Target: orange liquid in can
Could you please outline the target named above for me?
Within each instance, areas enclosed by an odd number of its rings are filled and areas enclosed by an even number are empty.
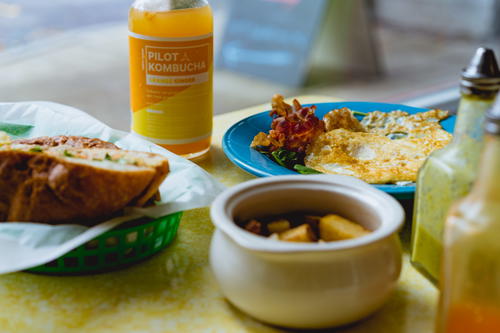
[[[209,151],[211,138],[213,111],[212,77],[213,73],[213,18],[211,9],[208,5],[203,7],[152,12],[131,8],[129,15],[130,45],[130,74],[132,121],[132,131],[160,145],[177,154],[190,158],[198,157]],[[172,67],[179,71],[170,73]]]

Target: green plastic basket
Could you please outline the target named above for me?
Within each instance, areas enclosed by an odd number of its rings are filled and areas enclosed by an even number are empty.
[[[158,252],[170,244],[175,237],[182,215],[182,211],[156,219],[143,218],[127,222],[105,233],[69,252],[61,257],[49,263],[32,268],[26,271],[38,273],[61,275],[71,275],[104,272],[128,266],[147,258]]]

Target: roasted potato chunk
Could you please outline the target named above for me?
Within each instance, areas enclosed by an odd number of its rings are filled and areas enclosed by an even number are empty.
[[[283,241],[294,242],[315,242],[316,238],[311,228],[308,224],[302,224],[302,225],[286,231],[280,234],[279,235],[279,239]]]
[[[325,241],[332,241],[345,240],[360,237],[366,235],[371,232],[360,225],[350,221],[338,215],[330,214],[320,219],[319,226],[320,238]]]
[[[279,234],[275,233],[272,234],[267,238],[275,240],[280,240],[279,238]]]
[[[371,231],[356,223],[348,220],[338,215],[332,214],[325,215],[308,212],[291,212],[268,216],[263,216],[238,223],[239,226],[252,233],[274,240],[293,242],[309,242],[322,243],[350,239],[360,237],[371,233]]]
[[[267,226],[268,230],[270,234],[277,233],[281,233],[286,231],[290,229],[291,227],[291,225],[289,221],[285,219],[281,219],[269,223]]]

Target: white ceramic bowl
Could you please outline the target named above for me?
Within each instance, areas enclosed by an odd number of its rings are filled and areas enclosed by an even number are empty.
[[[263,178],[246,182],[226,190],[215,200],[211,208],[211,216],[216,228],[211,244],[210,255],[211,267],[223,293],[232,304],[259,320],[276,325],[295,328],[322,328],[343,325],[360,319],[374,312],[386,301],[396,285],[401,269],[401,250],[397,232],[404,221],[404,210],[394,198],[353,177],[330,175],[303,176],[282,176]],[[234,221],[287,212],[304,210],[322,213],[335,213],[357,222],[373,231],[370,235],[351,240],[323,243],[295,243],[272,240],[252,234],[237,226]]]

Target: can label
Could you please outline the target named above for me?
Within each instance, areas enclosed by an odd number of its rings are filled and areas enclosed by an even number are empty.
[[[158,144],[183,144],[197,141],[211,136],[213,111],[212,105],[213,41],[212,35],[182,38],[168,38],[145,36],[130,32],[129,36],[130,52],[130,77],[132,120],[132,130],[138,134]]]

